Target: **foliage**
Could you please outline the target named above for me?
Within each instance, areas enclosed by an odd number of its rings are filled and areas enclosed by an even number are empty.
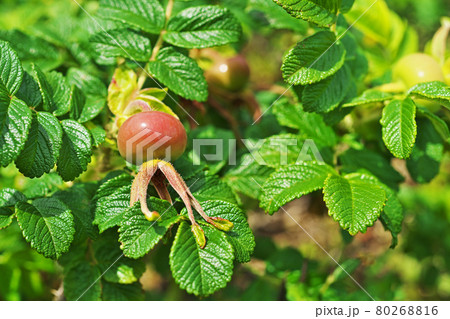
[[[438,177],[450,140],[449,128],[450,90],[448,83],[433,80],[407,88],[398,86],[390,71],[396,59],[418,50],[418,34],[381,0],[368,11],[369,1],[323,0],[280,0],[216,1],[212,6],[209,1],[101,0],[97,3],[79,2],[82,7],[52,2],[56,14],[38,10],[19,30],[0,22],[0,127],[0,230],[20,243],[0,245],[1,257],[8,256],[14,265],[24,259],[32,266],[28,275],[22,265],[13,271],[0,260],[0,268],[10,273],[9,291],[0,284],[0,296],[5,299],[51,298],[43,291],[40,270],[59,276],[66,300],[141,300],[154,297],[141,284],[150,267],[167,278],[171,271],[171,283],[199,298],[238,298],[234,277],[250,272],[253,260],[263,260],[264,272],[249,284],[242,298],[249,300],[279,299],[304,300],[368,299],[362,292],[348,294],[347,274],[362,268],[359,258],[342,259],[341,266],[322,266],[313,256],[262,238],[246,219],[258,206],[274,218],[286,211],[285,205],[299,198],[312,198],[325,205],[331,223],[342,230],[342,240],[370,234],[379,220],[391,236],[391,248],[396,248],[403,227],[405,202],[409,212],[413,211],[403,184],[426,184]],[[188,213],[173,189],[168,189],[175,202],[159,199],[157,193],[149,189],[147,205],[162,216],[156,221],[147,220],[138,202],[130,206],[131,183],[138,168],[119,158],[115,143],[118,127],[131,115],[143,110],[141,105],[176,116],[184,123],[190,140],[185,154],[173,164],[207,215],[227,219],[235,225],[230,232],[221,231],[194,215],[206,235],[206,246],[201,248],[190,227]],[[274,80],[253,76],[251,81],[270,85],[251,85],[241,92],[216,92],[204,76],[208,64],[201,52],[235,55],[261,34],[277,45],[261,55],[267,58],[266,64],[281,64],[280,73]],[[193,140],[219,140],[224,149],[221,159],[210,160],[215,151],[212,145],[197,149]],[[427,51],[443,64],[449,52],[441,49],[438,36],[427,45]],[[413,235],[430,236],[415,224],[402,249],[415,255]],[[14,276],[23,276],[26,284],[13,288]],[[437,266],[431,262],[422,271],[433,271]],[[237,139],[237,151],[227,148]],[[56,270],[50,260],[56,260],[62,270]],[[428,106],[432,103],[438,106],[437,112]],[[446,219],[439,215],[429,219]],[[176,290],[184,298],[192,298]],[[258,114],[255,105],[262,106]]]

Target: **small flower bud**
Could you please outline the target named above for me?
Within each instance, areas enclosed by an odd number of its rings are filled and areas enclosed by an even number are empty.
[[[226,219],[218,217],[211,217],[209,221],[210,225],[211,224],[218,229],[227,232],[231,230],[232,230],[233,226],[234,226],[233,223]]]
[[[154,221],[158,220],[160,218],[160,214],[159,213],[155,211],[151,212],[146,212],[144,211],[145,218],[149,221],[151,222]]]
[[[196,224],[194,225],[192,225],[191,230],[193,232],[194,236],[195,239],[200,248],[202,249],[205,247],[206,243],[206,238],[203,230],[200,225]]]

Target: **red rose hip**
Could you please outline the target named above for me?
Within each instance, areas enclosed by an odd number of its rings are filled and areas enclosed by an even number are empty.
[[[122,125],[119,130],[117,139],[119,152],[128,162],[136,165],[140,165],[145,162],[155,159],[175,160],[182,155],[186,147],[187,141],[187,137],[186,132],[181,122],[176,118],[166,113],[158,111],[150,111],[136,114],[127,119]]]

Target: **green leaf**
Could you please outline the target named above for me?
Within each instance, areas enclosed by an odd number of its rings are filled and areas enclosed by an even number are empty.
[[[347,91],[347,93],[345,97],[341,103],[338,108],[337,108],[331,112],[328,113],[330,113],[334,112],[335,113],[345,114],[338,122],[344,118],[347,114],[351,113],[351,111],[355,108],[350,108],[344,109],[343,106],[344,104],[352,99],[357,95],[357,91],[358,89],[356,84],[358,81],[353,77],[351,82],[349,83],[349,87]],[[326,121],[326,117],[324,117],[325,122],[329,125],[331,126],[330,121]],[[331,113],[331,117],[333,116]],[[336,118],[338,118],[337,115]],[[348,62],[347,65],[348,67]]]
[[[424,118],[419,118],[417,121],[417,129],[418,133],[416,142],[413,149],[410,157],[406,162],[409,173],[414,180],[419,183],[428,183],[439,173],[440,165],[444,152],[444,146],[441,138],[429,120]]]
[[[434,81],[430,82],[419,83],[408,90],[408,95],[412,95],[440,102],[445,106],[450,109],[450,87],[444,83],[439,81]]]
[[[417,133],[417,128],[415,119],[416,113],[416,104],[409,98],[402,100],[395,100],[391,102],[384,108],[380,122],[382,126],[382,132],[383,140],[386,146],[393,155],[398,158],[404,159],[409,157],[413,148]]]
[[[161,217],[156,221],[151,222],[147,220],[141,210],[139,202],[125,212],[123,220],[119,229],[120,236],[118,240],[122,243],[121,248],[123,251],[125,256],[132,258],[140,258],[146,254],[159,242],[169,229],[173,225],[179,221],[181,217],[177,213],[175,209],[168,202],[155,198],[151,197],[147,200],[149,207],[149,209],[160,213]]]
[[[124,284],[130,284],[138,281],[144,272],[145,270],[145,263],[141,260],[134,260],[124,257],[120,249],[118,239],[118,234],[116,230],[111,230],[101,235],[93,244],[95,259],[98,263],[98,265],[103,275],[102,279],[109,282]]]
[[[336,17],[336,13],[340,6],[341,0],[336,1],[326,0],[274,0],[277,4],[283,7],[288,13],[296,18],[305,20],[316,24],[322,27],[328,27],[334,22]]]
[[[145,296],[144,295],[142,287],[140,283],[128,284],[116,284],[108,282],[103,282],[103,288],[102,301],[143,301]]]
[[[39,87],[41,95],[41,99],[43,104],[42,106],[44,110],[51,112],[58,107],[54,105],[52,88],[44,73],[39,67],[38,65],[34,64],[32,66],[33,75]]]
[[[204,200],[221,200],[226,201],[230,203],[237,204],[236,197],[231,188],[216,175],[212,175],[207,172],[202,172],[192,177],[187,179],[186,178],[186,183],[195,197],[200,197]]]
[[[102,31],[93,35],[89,40],[91,43],[93,49],[101,59],[116,57],[122,57],[138,61],[146,61],[150,59],[151,53],[151,44],[149,39],[137,32],[127,29],[117,29],[115,30],[110,30],[106,32]]]
[[[88,96],[87,98],[81,114],[78,120],[79,123],[84,123],[89,121],[93,119],[100,114],[104,107],[106,102],[106,98],[100,97]]]
[[[11,207],[14,207],[16,203],[26,201],[27,199],[22,193],[14,189],[9,188],[5,188],[0,191],[0,229],[8,227],[12,222],[13,218],[15,215],[14,209],[11,209]]]
[[[301,34],[305,34],[308,28],[308,23],[305,21],[299,20],[295,18],[290,15],[278,5],[272,1],[260,0],[250,0],[248,8],[257,11],[263,12],[271,29],[285,29],[292,30]]]
[[[398,235],[402,229],[402,224],[404,216],[403,208],[397,196],[396,192],[375,177],[367,174],[367,178],[379,186],[385,191],[387,200],[384,208],[380,215],[380,219],[385,229],[391,232],[392,238],[392,242],[390,248],[395,248],[398,242]]]
[[[324,200],[329,210],[329,214],[334,220],[338,222],[343,229],[348,230],[352,236],[359,232],[365,232],[368,227],[373,225],[380,215],[386,201],[386,194],[384,190],[365,175],[354,173],[343,177],[336,175],[330,175],[325,181],[325,186],[323,190],[324,196]]]
[[[52,113],[56,116],[61,116],[68,112],[70,107],[69,103],[70,93],[70,88],[67,84],[62,74],[54,71],[45,75],[38,66],[33,64],[32,66],[36,80],[39,86],[41,93],[43,105],[43,109],[48,112]]]
[[[362,95],[352,99],[351,101],[344,104],[343,107],[350,107],[374,103],[380,103],[389,100],[393,98],[393,95],[389,93],[371,89],[364,91]]]
[[[100,233],[112,227],[119,226],[123,220],[125,212],[130,208],[130,200],[131,182],[127,185],[113,190],[113,193],[109,194],[108,196],[104,196],[98,199],[95,213],[95,217],[94,224],[98,225]],[[109,185],[115,184],[115,179],[113,179]],[[104,188],[102,192],[105,190]]]
[[[94,146],[98,146],[104,142],[106,138],[106,132],[102,127],[98,126],[94,126],[94,127],[89,129],[92,139],[92,143]]]
[[[87,237],[95,238],[97,232],[93,224],[94,216],[94,212],[91,208],[92,198],[94,197],[97,186],[95,183],[78,183],[66,190],[56,192],[53,196],[65,204],[71,211],[74,218],[75,231],[74,242],[83,242]]]
[[[448,143],[450,143],[450,133],[449,128],[446,122],[436,115],[429,110],[428,108],[416,105],[418,113],[424,116],[429,120],[430,120],[434,127],[437,132],[438,132],[442,139]]]
[[[15,215],[14,214],[14,210],[10,209],[11,208],[0,207],[0,229],[2,229],[8,227],[12,222]]]
[[[300,252],[296,249],[291,247],[286,247],[288,248],[279,249],[268,258],[266,262],[266,270],[268,274],[282,275],[287,271],[294,271],[302,268],[303,263],[304,259]]]
[[[297,104],[291,105],[287,99],[274,104],[273,111],[278,120],[281,125],[296,129],[298,129],[304,138],[310,138],[316,141],[320,141],[321,144],[329,146],[334,146],[337,142],[337,137],[333,130],[330,126],[326,125],[321,115],[306,112],[302,109],[301,105]]]
[[[381,182],[374,176],[369,175],[366,177],[379,186],[385,191],[387,200],[384,208],[380,215],[380,219],[385,229],[391,232],[392,238],[392,242],[390,248],[394,248],[398,242],[398,235],[402,229],[402,224],[404,216],[403,208],[397,196],[396,192],[386,185]]]
[[[174,167],[177,171],[185,180],[193,178],[197,175],[198,175],[207,170],[206,165],[202,163],[198,165],[193,165],[193,162],[191,158],[189,158],[189,155],[185,153],[179,158],[173,162]],[[192,142],[191,138],[188,134],[188,144],[190,139]],[[188,187],[192,187],[192,184],[189,184]],[[186,146],[189,150],[190,146],[190,145]],[[192,131],[197,131],[197,129],[196,129]],[[209,171],[206,173],[210,173]]]
[[[223,178],[226,183],[235,191],[243,194],[249,197],[257,199],[259,198],[261,191],[260,185],[262,185],[273,171],[271,167],[260,165],[255,162],[252,162],[248,165],[241,165],[237,166],[226,172]],[[243,155],[243,162],[245,159]],[[248,154],[247,156],[252,156]]]
[[[148,67],[151,74],[177,94],[187,99],[201,101],[205,101],[208,95],[207,84],[202,70],[194,60],[177,51],[171,47],[166,47],[159,51],[156,61],[151,61],[148,63]]]
[[[76,266],[81,262],[85,262],[89,257],[90,251],[88,255],[88,243],[86,242],[75,245],[71,245],[69,251],[63,254],[58,260],[57,263],[63,267],[63,274],[67,274],[70,269]]]
[[[350,148],[339,156],[339,159],[342,165],[342,171],[347,173],[356,172],[361,169],[367,170],[379,179],[385,184],[392,188],[397,188],[399,183],[400,183],[405,179],[390,165],[389,161],[378,153],[367,149],[355,150],[357,149]]]
[[[132,176],[126,173],[123,173],[104,182],[98,189],[94,199],[96,201],[95,218],[93,223],[99,226],[100,233],[109,228],[116,226],[119,226],[123,218],[123,215],[130,205],[130,198],[131,184],[133,180]]]
[[[403,208],[395,192],[390,189],[386,187],[383,187],[386,193],[387,197],[386,205],[381,213],[380,218],[385,228],[391,232],[392,238],[392,242],[390,248],[395,248],[398,242],[398,235],[402,229],[402,224],[404,217],[404,213]]]
[[[100,270],[86,261],[81,261],[76,266],[69,268],[64,277],[64,294],[67,300],[78,301],[96,301],[100,300],[101,292],[101,283],[100,279],[101,275]]]
[[[186,155],[191,161],[189,171],[192,171],[192,166],[200,167],[200,164],[204,164],[208,166],[210,174],[218,173],[227,163],[230,154],[228,147],[225,147],[230,141],[235,139],[234,135],[231,131],[219,128],[213,125],[208,125],[199,127],[189,132],[187,149],[191,151]],[[210,160],[204,155],[209,154],[217,154],[217,150],[215,145],[198,143],[199,146],[194,148],[193,142],[194,140],[201,141],[206,141],[210,139],[214,139],[217,140],[224,145],[222,155]]]
[[[39,177],[48,172],[53,168],[59,155],[59,151],[61,146],[62,136],[62,128],[57,118],[49,113],[44,112],[34,113],[30,129],[28,138],[22,151],[15,161],[17,167],[22,174],[30,178]]]
[[[335,35],[331,32],[327,31],[320,31],[298,43],[294,48],[290,50],[284,58],[281,69],[283,77],[288,83],[295,85],[299,84],[304,85],[315,83],[320,81],[336,73],[341,68],[344,63],[345,57],[345,50],[343,46],[339,41],[335,43],[336,39]]]
[[[65,114],[69,111],[70,105],[69,106],[70,92],[70,88],[66,81],[65,77],[61,73],[54,71],[47,74],[47,80],[50,85],[52,93],[53,105],[54,108],[53,113],[56,116],[60,116]]]
[[[170,267],[174,278],[181,288],[192,294],[199,296],[207,296],[226,286],[231,279],[233,271],[233,248],[226,238],[226,234],[211,227],[207,226],[203,226],[207,241],[205,248],[201,249],[197,244],[191,231],[190,223],[182,222],[179,227],[172,246],[170,254]]]
[[[0,166],[6,167],[10,163],[19,155],[25,144],[32,118],[30,109],[26,106],[24,102],[14,97],[11,99],[0,87]]]
[[[66,78],[70,86],[74,85],[78,87],[86,96],[106,97],[107,93],[107,89],[104,83],[98,78],[83,70],[75,68],[70,68],[67,73]]]
[[[231,13],[228,9],[215,6],[201,6],[188,8],[180,12],[169,20],[167,27],[167,32],[164,36],[165,41],[173,45],[185,48],[204,48],[218,46],[239,41],[242,32],[241,27],[237,19]]]
[[[75,232],[73,217],[69,208],[56,198],[41,198],[34,200],[32,204],[21,202],[16,205],[16,209],[17,219],[22,230],[24,238],[30,243],[32,247],[47,258],[58,259],[63,253],[68,251]]]
[[[255,246],[255,240],[252,232],[247,222],[245,213],[237,206],[228,202],[216,200],[212,200],[206,201],[199,202],[208,216],[213,217],[218,217],[226,219],[232,222],[233,226],[232,230],[225,233],[227,239],[233,247],[236,261],[242,263],[249,262]],[[187,214],[186,208],[182,213]]]
[[[346,116],[352,112],[353,108],[342,108],[342,106],[338,106],[338,107],[331,111],[327,113],[321,113],[319,114],[323,119],[326,124],[330,126],[333,126],[341,122],[345,117]],[[356,91],[356,85],[354,86],[350,87],[348,93],[350,93],[353,89],[353,87],[354,87]]]
[[[302,96],[302,102],[304,110],[308,112],[329,112],[336,108],[345,98],[350,86],[351,76],[350,72],[347,66],[341,68],[333,75],[320,82],[306,86],[303,91]]]
[[[23,75],[23,71],[22,66],[16,52],[14,51],[8,43],[4,41],[0,41],[0,54],[1,58],[0,63],[0,85],[6,88],[9,96],[13,96],[19,89],[21,84]]]
[[[115,258],[100,266],[105,271],[106,271],[103,277],[104,280],[109,282],[123,284],[130,284],[139,281],[139,279],[145,271],[145,265],[142,261],[138,263],[136,260],[131,260],[122,256],[119,261],[115,261],[123,254],[119,251],[119,255]]]
[[[70,108],[70,118],[75,120],[79,120],[80,117],[84,107],[86,101],[86,97],[83,93],[78,87],[73,85],[71,89],[69,102]]]
[[[355,53],[355,58],[350,60],[346,61],[347,66],[349,67],[352,73],[353,77],[356,82],[358,82],[362,81],[367,74],[369,70],[369,63],[367,57],[366,59],[366,54],[359,46]],[[353,98],[354,96],[350,97]],[[356,96],[356,91],[355,94]]]
[[[355,1],[356,0],[342,0],[341,6],[339,11],[342,13],[345,13],[349,11],[352,7]]]
[[[253,158],[262,165],[266,165],[277,168],[281,165],[296,164],[305,161],[309,161],[313,160],[320,161],[324,160],[329,162],[331,157],[331,153],[329,148],[321,146],[319,143],[316,143],[312,140],[304,140],[301,136],[292,134],[280,134],[278,135],[274,135],[264,140],[264,143],[258,148],[254,150],[250,150]]]
[[[64,183],[61,177],[55,172],[48,173],[50,174],[45,174],[39,178],[27,179],[25,183],[23,192],[27,198],[31,199],[39,197],[45,197],[53,193],[60,188],[64,187]]]
[[[40,38],[26,34],[18,30],[0,30],[0,39],[9,42],[11,47],[14,49],[23,65],[29,70],[29,65],[34,63],[39,65],[43,69],[47,71],[57,68],[64,60],[62,55],[55,46],[41,38]],[[3,58],[3,53],[1,55]]]
[[[80,123],[84,123],[96,117],[103,109],[105,105],[106,99],[103,95],[94,95],[90,94],[86,96],[83,90],[83,86],[78,86],[75,84],[73,84],[71,89],[69,102],[70,108],[70,117]],[[93,81],[87,82],[84,84],[98,85],[95,80]],[[87,91],[88,93],[91,92],[99,93],[92,89]],[[100,82],[100,86],[104,84]]]
[[[33,107],[37,107],[42,103],[42,98],[39,87],[38,83],[36,81],[28,72],[24,71],[23,75],[23,79],[20,87],[17,93],[16,92],[16,97],[20,99],[25,102],[28,106]]]
[[[103,18],[118,21],[133,28],[136,28],[152,34],[159,34],[164,25],[165,19],[164,10],[158,0],[100,0],[100,7],[97,13]]]
[[[260,201],[260,207],[264,208],[266,212],[272,214],[285,204],[304,195],[324,187],[324,182],[327,178],[329,174],[335,174],[335,171],[329,166],[325,164],[317,162],[304,162],[297,165],[290,165],[282,166],[274,172],[262,187],[263,191]]]
[[[87,166],[91,159],[91,140],[90,135],[86,128],[80,124],[72,120],[63,120],[61,123],[63,130],[62,147],[61,145],[60,155],[57,162],[57,170],[64,181],[69,181],[73,180],[86,170]]]
[[[103,182],[98,189],[96,194],[95,199],[98,200],[104,197],[110,196],[111,194],[115,193],[117,189],[122,187],[127,186],[131,187],[131,185],[133,178],[130,174],[119,171],[112,171],[106,178],[108,179]],[[114,174],[118,174],[110,178],[110,174]]]

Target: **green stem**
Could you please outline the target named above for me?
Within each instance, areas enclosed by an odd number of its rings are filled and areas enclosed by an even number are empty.
[[[167,25],[172,13],[174,2],[174,0],[169,0],[166,7],[165,14],[165,23],[163,28],[160,33],[158,38],[153,48],[151,56],[149,61],[155,61],[156,57],[164,42],[164,35],[166,32]],[[143,70],[139,76],[138,81],[138,86],[139,90],[141,89],[144,84],[147,77],[147,73]],[[147,69],[148,65],[148,62],[147,64],[144,69]]]

